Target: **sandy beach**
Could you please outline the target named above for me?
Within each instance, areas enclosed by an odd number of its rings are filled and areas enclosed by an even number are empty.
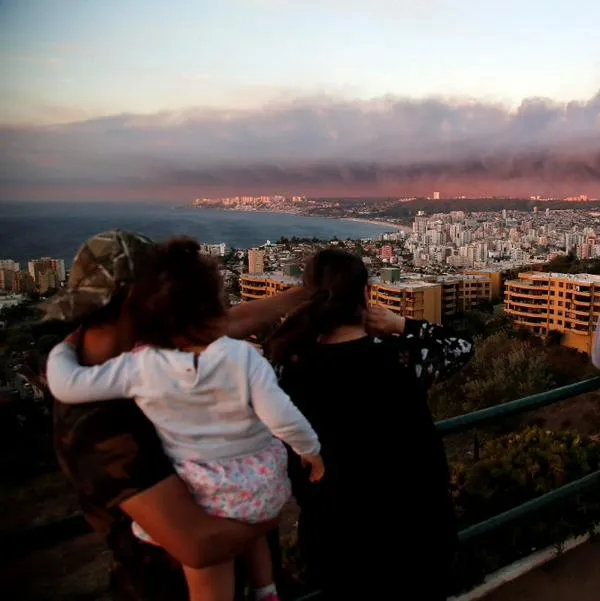
[[[339,219],[347,221],[351,221],[365,223],[382,226],[387,226],[391,228],[396,230],[400,230],[406,233],[412,232],[412,229],[410,227],[387,221],[382,221],[370,219],[360,218],[356,218],[344,217]]]

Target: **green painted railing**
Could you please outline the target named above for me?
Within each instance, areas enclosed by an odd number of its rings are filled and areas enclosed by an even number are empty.
[[[600,377],[594,378],[527,397],[467,414],[458,416],[437,422],[436,426],[439,432],[444,436],[461,433],[504,418],[520,414],[547,406],[587,393],[600,390]],[[572,496],[584,490],[600,484],[600,470],[589,474],[584,477],[522,504],[507,511],[464,529],[459,534],[459,541],[464,542],[501,527],[517,519],[565,498]]]
[[[494,406],[470,413],[443,420],[436,423],[437,429],[443,436],[460,433],[500,419],[538,409],[583,394],[595,391],[600,389],[600,376],[541,393],[503,404]]]
[[[501,419],[541,408],[587,393],[600,390],[600,377],[587,380],[467,414],[458,416],[437,422],[436,427],[442,436],[458,434]],[[572,496],[586,489],[600,485],[600,470],[529,501],[500,514],[462,530],[459,534],[460,541],[464,542],[502,527],[515,520],[565,498]],[[18,548],[54,544],[90,532],[80,513],[62,521],[33,529],[26,533],[21,531],[13,542]],[[297,600],[301,601],[319,598],[320,593],[316,592]],[[14,553],[15,545],[7,546],[4,540],[5,545]]]
[[[436,427],[442,436],[462,433],[486,424],[554,404],[583,394],[600,390],[600,377],[598,377],[520,399],[467,414],[454,417],[437,422]],[[586,489],[600,485],[600,469],[550,492],[460,531],[459,538],[460,542],[466,542],[503,526],[553,503],[574,495]],[[295,600],[300,601],[318,600],[322,594],[317,591]]]

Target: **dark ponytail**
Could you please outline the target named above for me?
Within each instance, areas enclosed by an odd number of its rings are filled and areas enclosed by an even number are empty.
[[[304,275],[304,285],[311,294],[310,298],[286,319],[272,336],[267,346],[267,353],[274,364],[283,365],[296,355],[300,355],[317,342],[320,336],[329,334],[340,326],[359,324],[362,320],[366,306],[365,297],[365,289],[368,283],[368,274],[363,262],[359,257],[338,249],[325,249],[313,256],[306,264]]]
[[[135,284],[132,293],[132,301],[137,337],[140,342],[168,348],[174,347],[176,338],[184,338],[191,343],[200,345],[212,342],[216,336],[214,330],[214,322],[225,315],[225,310],[222,283],[217,262],[210,257],[200,254],[200,246],[197,241],[189,238],[174,238],[159,246],[155,254],[149,277]]]

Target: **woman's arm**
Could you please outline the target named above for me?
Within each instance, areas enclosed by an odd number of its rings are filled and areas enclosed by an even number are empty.
[[[472,341],[456,335],[449,329],[441,325],[433,325],[426,321],[406,319],[382,307],[374,307],[369,310],[367,323],[370,333],[381,336],[391,336],[397,343],[400,356],[407,363],[414,366],[417,377],[428,387],[436,381],[448,377],[461,368],[471,359],[474,349]]]
[[[254,348],[249,345],[249,377],[251,401],[255,413],[276,438],[280,439],[291,447],[295,453],[301,456],[317,456],[320,451],[320,444],[316,433],[306,418],[293,403],[290,398],[279,386],[275,372],[267,360]]]
[[[48,357],[47,368],[47,379],[49,388],[53,396],[61,402],[77,404],[81,403],[112,400],[119,398],[129,398],[140,392],[138,384],[139,376],[140,355],[136,353],[125,353],[98,365],[88,367],[79,365],[76,349],[67,342],[62,342],[53,349]]]
[[[272,325],[279,319],[294,309],[306,299],[307,294],[304,288],[296,287],[273,297],[241,303],[229,309],[229,337],[237,339],[244,339]]]

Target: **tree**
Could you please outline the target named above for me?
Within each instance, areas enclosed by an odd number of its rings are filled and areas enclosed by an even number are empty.
[[[14,306],[4,307],[0,312],[0,321],[4,321],[9,325],[15,324],[32,319],[39,316],[39,312],[36,307],[26,302]]]
[[[507,402],[552,388],[553,382],[544,355],[527,342],[513,339],[507,333],[499,332],[480,342],[470,365],[471,378],[462,386],[469,412],[470,411]]]
[[[241,296],[240,277],[236,274],[232,274],[229,280],[229,284],[227,290],[228,294],[232,295],[238,298]]]
[[[481,460],[471,465],[453,465],[453,498],[460,528],[480,522],[589,474],[600,467],[600,446],[592,440],[573,432],[551,431],[530,427],[522,431],[488,441],[483,448]],[[455,573],[459,589],[470,588],[486,575],[515,560],[528,555],[535,550],[558,544],[569,538],[590,532],[600,518],[600,504],[597,491],[591,490],[539,510],[475,540],[460,549]]]
[[[31,349],[34,342],[32,335],[28,332],[20,331],[10,332],[6,340],[6,349],[8,354],[23,352]]]
[[[40,337],[37,341],[36,345],[38,352],[42,355],[48,355],[54,346],[55,346],[60,342],[60,338],[58,336],[51,334],[47,334]]]
[[[483,408],[500,404],[550,389],[553,385],[553,379],[542,347],[535,345],[535,341],[519,340],[512,337],[509,332],[502,330],[484,339],[476,337],[474,357],[468,365],[453,378],[435,387],[430,396],[431,407],[437,418],[442,418],[473,411]]]

